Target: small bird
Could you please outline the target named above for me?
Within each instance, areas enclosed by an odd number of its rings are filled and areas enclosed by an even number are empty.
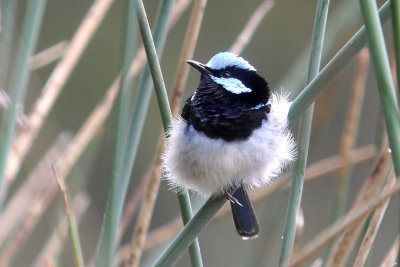
[[[283,168],[295,158],[295,143],[288,128],[287,114],[291,103],[284,95],[271,93],[267,83],[250,63],[241,57],[229,52],[221,52],[212,57],[208,63],[204,64],[191,60],[186,61],[201,73],[200,81],[196,91],[185,103],[181,116],[176,117],[169,131],[164,154],[164,169],[171,185],[174,189],[185,188],[206,196],[223,194],[230,201],[235,226],[238,233],[243,239],[250,239],[259,236],[259,223],[247,193],[246,189],[260,187],[269,183],[280,174]]]

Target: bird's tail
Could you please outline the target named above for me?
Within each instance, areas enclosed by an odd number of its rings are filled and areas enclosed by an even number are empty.
[[[246,190],[242,185],[234,192],[233,196],[237,201],[239,203],[231,202],[231,207],[234,223],[237,231],[240,236],[244,239],[250,239],[258,237],[259,233],[259,223],[253,207]]]

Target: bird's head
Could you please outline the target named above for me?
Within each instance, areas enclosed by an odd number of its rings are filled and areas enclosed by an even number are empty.
[[[208,63],[204,64],[191,60],[186,62],[202,73],[198,89],[193,97],[194,99],[200,94],[204,93],[209,97],[222,97],[229,102],[240,102],[250,108],[255,108],[268,102],[270,95],[270,91],[267,82],[259,75],[254,67],[247,61],[241,57],[229,52],[221,52],[212,57]]]

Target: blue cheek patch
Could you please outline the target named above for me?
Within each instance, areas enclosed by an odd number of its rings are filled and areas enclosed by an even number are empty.
[[[256,106],[251,108],[251,110],[257,110],[267,105],[267,104],[262,103],[264,104],[259,104]]]
[[[271,105],[272,102],[271,99],[270,97],[267,103],[263,103],[259,104],[256,106],[251,108],[251,110],[257,110],[261,108],[266,106]]]
[[[220,78],[212,76],[211,75],[212,80],[223,87],[226,90],[232,93],[237,94],[248,93],[252,92],[252,90],[245,86],[243,84],[241,81],[235,78]]]
[[[194,101],[196,97],[197,91],[195,91],[191,98],[191,101]]]

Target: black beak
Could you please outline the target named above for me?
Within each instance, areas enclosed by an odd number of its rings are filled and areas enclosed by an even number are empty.
[[[187,60],[187,63],[199,71],[203,74],[211,74],[211,72],[208,67],[204,64],[191,60]]]

